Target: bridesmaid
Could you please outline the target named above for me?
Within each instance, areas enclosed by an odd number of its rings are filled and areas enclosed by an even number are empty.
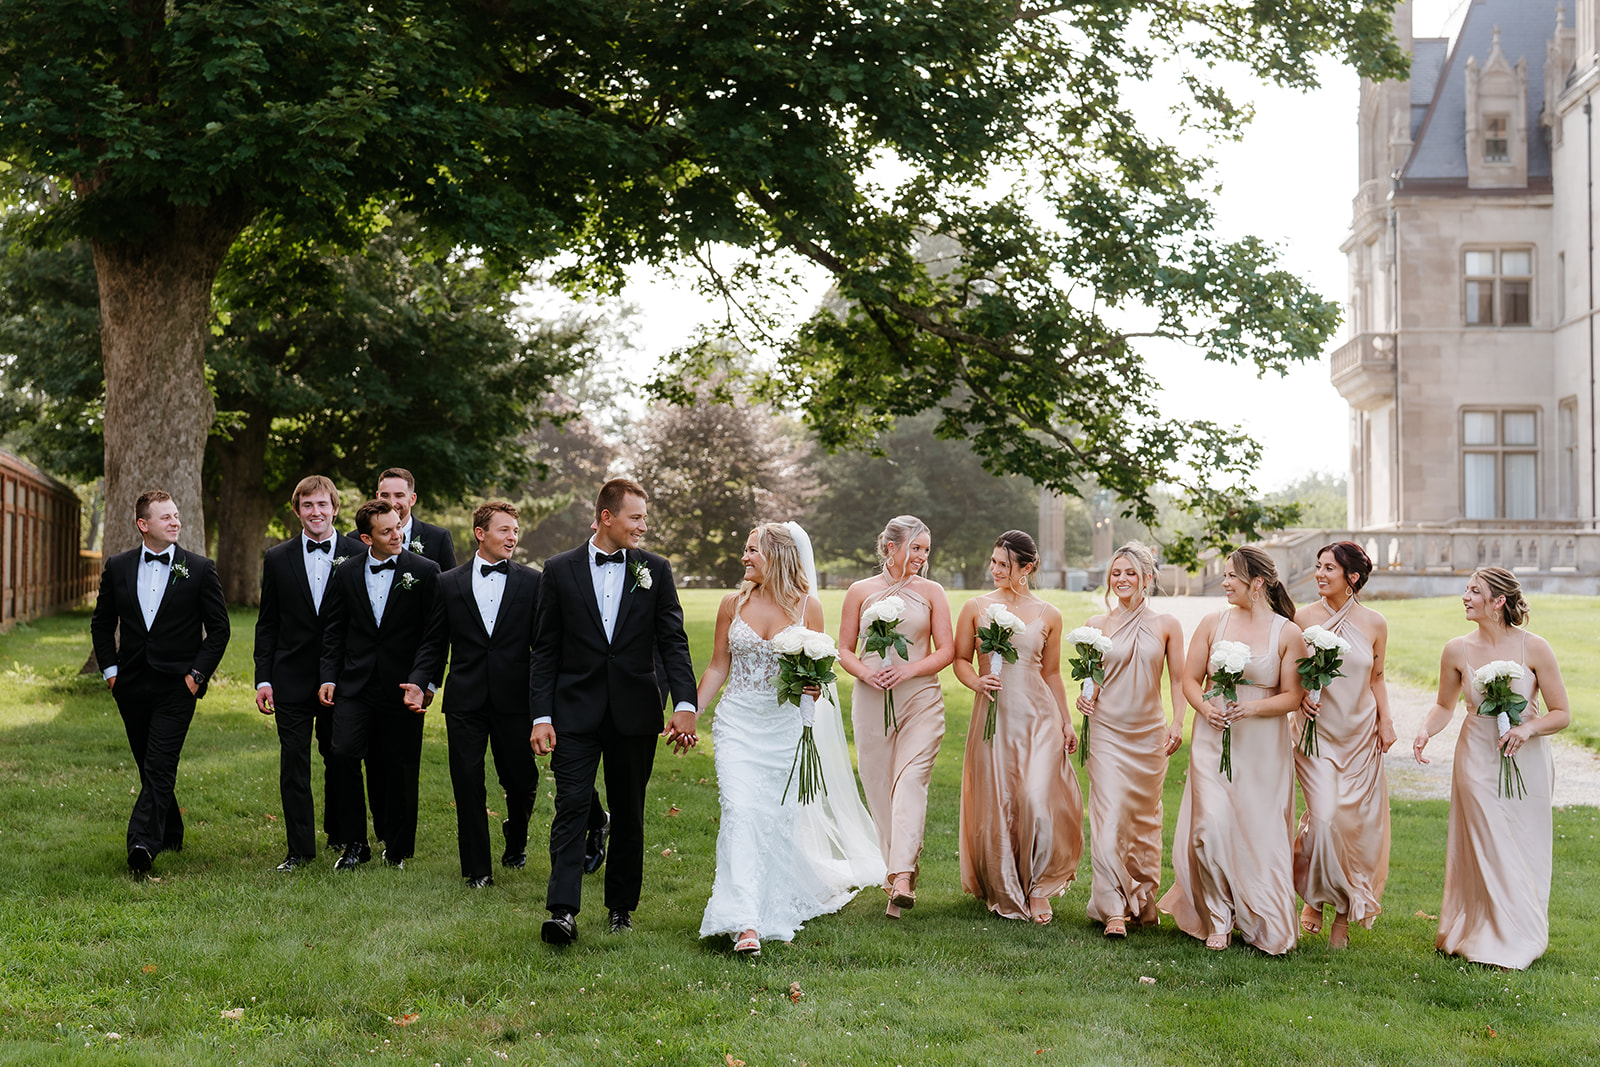
[[[1063,893],[1075,876],[1082,850],[1082,796],[1068,756],[1077,746],[1060,672],[1062,623],[1059,611],[1030,593],[1027,582],[1039,563],[1036,544],[1028,534],[1013,530],[999,536],[989,563],[995,590],[965,603],[956,626],[954,670],[959,680],[978,695],[967,736],[963,769],[959,842],[962,890],[981,898],[997,915],[1044,924],[1053,919],[1050,897]],[[992,604],[1001,604],[1024,621],[1025,629],[1011,637],[1018,654],[1016,663],[1002,665],[999,675],[981,674],[974,668],[981,612]],[[989,742],[983,736],[990,699],[999,699],[996,730]]]
[[[1547,736],[1563,730],[1570,721],[1566,690],[1552,649],[1544,639],[1523,629],[1529,610],[1518,579],[1504,568],[1481,568],[1472,575],[1463,598],[1467,620],[1476,623],[1477,631],[1448,641],[1441,657],[1439,694],[1413,744],[1419,764],[1429,740],[1452,719],[1458,694],[1465,696],[1469,708],[1455,749],[1448,828],[1445,879],[1436,949],[1476,962],[1521,971],[1542,955],[1548,944],[1548,910],[1552,865],[1552,757]],[[1518,662],[1525,674],[1510,687],[1529,701],[1521,723],[1500,739],[1494,717],[1476,715],[1483,693],[1472,683],[1475,670],[1497,659]],[[1526,790],[1525,796],[1498,795],[1501,750],[1517,759]],[[1548,710],[1539,715],[1536,704],[1541,695]]]
[[[1295,662],[1306,654],[1299,629],[1292,620],[1295,608],[1267,553],[1246,545],[1229,556],[1222,583],[1229,607],[1202,620],[1189,646],[1183,688],[1188,703],[1195,709],[1190,765],[1172,847],[1175,882],[1158,904],[1185,931],[1215,950],[1225,950],[1236,928],[1245,942],[1268,954],[1284,954],[1296,944],[1292,847],[1294,768],[1289,714],[1303,698]],[[1225,640],[1247,644],[1252,651],[1236,703],[1201,696],[1211,688],[1209,662],[1214,643]],[[1223,728],[1231,724],[1232,781],[1219,768]]]
[[[938,674],[955,658],[950,611],[944,588],[920,574],[932,548],[928,527],[915,517],[904,515],[891,519],[878,538],[877,551],[883,572],[851,585],[844,602],[839,643],[839,663],[854,679],[851,712],[860,773],[886,867],[887,917],[898,919],[902,908],[913,907],[925,826],[930,777],[945,729],[944,708]],[[909,643],[910,662],[886,663],[878,653],[856,656],[863,609],[891,595],[904,600],[907,609],[896,627]],[[885,690],[893,692],[898,730],[885,732],[882,710]]]
[[[1390,855],[1390,818],[1383,756],[1396,740],[1384,677],[1387,625],[1383,616],[1355,599],[1372,571],[1371,559],[1355,542],[1343,541],[1319,549],[1315,571],[1320,600],[1298,611],[1294,621],[1302,628],[1319,625],[1348,641],[1352,650],[1343,657],[1342,676],[1332,680],[1315,704],[1307,694],[1293,720],[1295,771],[1306,801],[1294,844],[1295,888],[1305,902],[1300,925],[1307,934],[1320,932],[1327,905],[1335,910],[1329,936],[1330,948],[1346,948],[1351,920],[1370,929],[1380,911]],[[1316,722],[1318,754],[1306,756],[1298,744],[1308,717]]]
[[[1183,726],[1183,631],[1177,618],[1151,610],[1147,598],[1157,572],[1153,551],[1139,542],[1129,542],[1114,553],[1107,572],[1107,613],[1087,620],[1111,638],[1112,649],[1104,658],[1105,679],[1093,698],[1078,697],[1077,707],[1092,723],[1086,763],[1089,774],[1090,851],[1093,877],[1087,911],[1089,919],[1103,924],[1105,937],[1124,938],[1128,921],[1151,926],[1158,922],[1156,903],[1162,864],[1162,792],[1169,757],[1181,745]],[[1167,672],[1173,710],[1170,726],[1163,710],[1161,692],[1163,666]]]

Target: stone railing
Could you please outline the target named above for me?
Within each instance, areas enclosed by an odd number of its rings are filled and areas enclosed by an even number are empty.
[[[1373,179],[1362,184],[1352,203],[1352,215],[1357,225],[1366,213],[1380,209],[1387,200],[1387,179]]]
[[[1375,369],[1392,373],[1394,362],[1394,341],[1392,333],[1363,333],[1355,336],[1333,352],[1330,358],[1330,376],[1336,386],[1342,378],[1362,370]]]
[[[1552,522],[1510,526],[1460,526],[1390,530],[1287,530],[1262,545],[1274,558],[1280,574],[1298,601],[1315,596],[1313,576],[1318,548],[1338,540],[1351,540],[1363,546],[1375,566],[1368,590],[1375,596],[1448,595],[1462,590],[1466,576],[1479,567],[1500,566],[1516,572],[1531,592],[1600,593],[1600,531],[1563,528]],[[1219,592],[1223,557],[1207,560],[1204,587],[1207,593]]]

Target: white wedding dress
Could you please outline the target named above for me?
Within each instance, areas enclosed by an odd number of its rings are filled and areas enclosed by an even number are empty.
[[[736,614],[729,629],[730,674],[717,708],[711,730],[721,809],[714,883],[699,932],[701,937],[755,930],[760,938],[787,941],[812,917],[837,911],[863,886],[882,884],[885,872],[873,825],[861,799],[845,745],[841,714],[834,702],[818,701],[814,731],[822,761],[826,794],[803,806],[797,801],[797,783],[788,783],[801,728],[798,707],[777,702],[775,685],[780,663],[771,646]]]

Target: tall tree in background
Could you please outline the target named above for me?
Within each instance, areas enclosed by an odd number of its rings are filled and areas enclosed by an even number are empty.
[[[672,558],[679,573],[687,577],[706,577],[725,587],[736,585],[742,574],[741,556],[749,530],[759,522],[802,519],[816,488],[809,447],[796,424],[757,402],[716,403],[704,389],[689,406],[657,405],[631,431],[632,475],[650,492],[650,547]]]
[[[898,4],[728,3],[721,0],[211,0],[33,0],[0,6],[0,161],[59,180],[66,193],[38,216],[37,240],[87,239],[95,256],[101,309],[108,509],[125,513],[145,484],[165,482],[198,529],[203,451],[215,412],[203,369],[213,279],[238,234],[268,215],[331,232],[375,199],[419,214],[440,246],[476,247],[488,258],[525,261],[571,250],[571,281],[617,285],[627,262],[703,258],[720,243],[751,250],[746,268],[712,276],[732,299],[786,277],[768,268],[780,251],[826,268],[855,313],[821,318],[788,350],[774,388],[801,399],[829,448],[870,440],[893,418],[938,407],[945,436],[969,436],[991,466],[1066,489],[1090,474],[1142,510],[1151,485],[1192,469],[1190,501],[1233,525],[1252,447],[1227,427],[1162,423],[1135,342],[1142,333],[1186,340],[1209,357],[1277,370],[1316,354],[1336,323],[1336,310],[1281,270],[1261,242],[1216,240],[1204,194],[1207,166],[1146,137],[1122,102],[1123,83],[1148,80],[1158,52],[1180,65],[1192,122],[1234,133],[1249,114],[1204,79],[1207,64],[1229,60],[1281,84],[1312,85],[1317,54],[1340,53],[1363,75],[1390,76],[1405,68],[1388,23],[1395,0],[1216,1],[1108,0],[1035,8],[1009,0],[907,0]],[[940,275],[916,258],[916,237],[929,233],[959,244],[961,264]],[[885,189],[869,177],[887,157],[908,177]],[[1144,310],[1153,324],[1129,329],[1109,311]],[[982,192],[1009,174],[1019,182],[1010,196]],[[148,426],[162,426],[163,449],[143,448]]]
[[[995,476],[984,470],[980,457],[965,442],[940,439],[935,434],[938,415],[927,412],[902,420],[879,441],[883,455],[849,452],[822,457],[816,467],[823,489],[812,506],[809,526],[819,561],[846,561],[858,567],[876,567],[875,542],[886,521],[899,514],[913,514],[929,524],[933,547],[932,562],[935,572],[961,572],[968,587],[982,587],[984,571],[996,535],[1010,528],[1036,530],[1038,523],[1038,489],[1022,476]],[[1088,550],[1087,516],[1082,524],[1068,523],[1067,555],[1075,556]]]

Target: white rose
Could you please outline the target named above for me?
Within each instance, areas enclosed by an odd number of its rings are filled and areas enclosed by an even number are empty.
[[[1066,636],[1067,643],[1073,645],[1085,644],[1098,646],[1098,642],[1104,635],[1097,627],[1081,626],[1070,631]]]
[[[861,622],[863,626],[868,626],[880,620],[879,608],[879,604],[875,603],[862,609],[861,616]]]
[[[813,631],[803,631],[802,645],[805,656],[813,660],[821,660],[836,657],[837,649],[834,642],[827,634]]]
[[[1103,656],[1107,654],[1111,651],[1113,643],[1109,637],[1102,635],[1094,640],[1093,644],[1097,651]]]
[[[902,598],[895,596],[887,596],[880,600],[876,605],[879,619],[888,622],[896,622],[904,615],[906,608],[905,602]]]
[[[1210,658],[1210,668],[1213,673],[1221,670],[1236,674],[1241,673],[1248,665],[1250,658],[1250,648],[1241,642],[1219,641],[1213,646]]]
[[[789,627],[773,637],[771,642],[774,652],[780,655],[789,655],[801,652],[803,648],[803,629],[799,627]]]
[[[1314,625],[1306,628],[1302,634],[1308,644],[1317,649],[1324,650],[1337,648],[1343,641],[1339,637],[1323,627]]]
[[[997,624],[1003,629],[1011,633],[1017,633],[1025,629],[1025,623],[1016,615],[1000,604],[992,604],[984,613],[986,625],[992,625]]]

